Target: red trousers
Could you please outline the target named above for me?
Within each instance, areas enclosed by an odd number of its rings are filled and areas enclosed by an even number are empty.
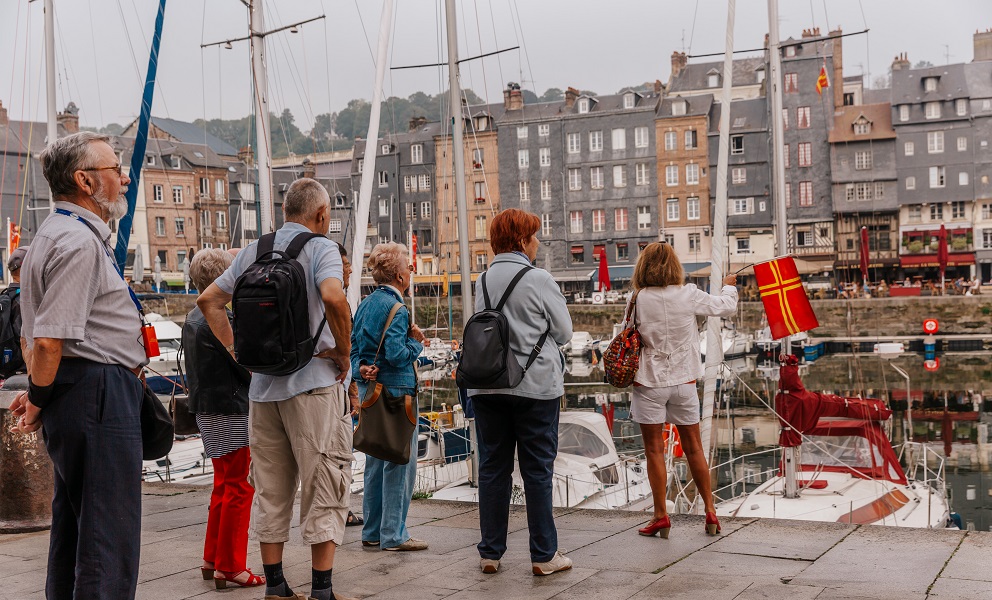
[[[245,447],[212,460],[214,471],[214,488],[211,496],[204,548],[203,561],[214,563],[216,570],[231,573],[237,573],[246,569],[246,563],[249,521],[254,489],[247,481],[250,459],[249,447]]]

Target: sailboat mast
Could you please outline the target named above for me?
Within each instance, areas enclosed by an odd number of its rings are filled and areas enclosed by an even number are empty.
[[[727,177],[729,158],[730,121],[735,15],[736,0],[728,0],[728,12],[722,85],[717,169],[711,259],[710,291],[722,289],[723,281],[723,262],[726,255],[727,235],[728,189]],[[721,317],[707,317],[707,346],[700,432],[702,447],[709,454],[712,448],[712,423],[716,391],[716,382],[723,359],[722,322]]]
[[[258,209],[260,213],[260,225],[261,235],[273,231],[271,192],[271,158],[269,105],[264,43],[264,22],[262,0],[252,0],[250,4],[250,18],[249,27],[256,116],[256,135],[258,182]]]
[[[47,143],[52,143],[58,139],[57,124],[56,93],[56,74],[54,40],[55,36],[53,0],[44,0],[44,20],[45,42],[46,68],[47,110]],[[49,212],[54,211],[54,203],[53,194],[49,193]]]
[[[355,217],[355,226],[352,247],[352,257],[360,265],[365,252],[365,245],[368,228],[377,143],[380,120],[384,78],[388,61],[389,47],[392,35],[393,0],[385,0],[381,13],[376,62],[376,73],[370,110],[370,119],[366,140],[358,206],[354,213]],[[361,277],[363,269],[357,268],[352,271],[347,294],[352,313],[356,311],[361,295]]]
[[[457,213],[457,227],[459,243],[459,264],[462,298],[462,321],[465,325],[474,312],[471,282],[471,258],[469,253],[464,154],[463,137],[463,121],[461,108],[458,66],[458,57],[455,0],[445,0],[450,102],[449,105],[453,123],[452,132],[452,155],[454,163],[454,177]]]

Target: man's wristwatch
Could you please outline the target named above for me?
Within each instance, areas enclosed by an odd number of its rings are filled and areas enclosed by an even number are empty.
[[[225,348],[233,357],[235,354],[235,347],[234,343],[228,344],[230,345],[225,346]]]

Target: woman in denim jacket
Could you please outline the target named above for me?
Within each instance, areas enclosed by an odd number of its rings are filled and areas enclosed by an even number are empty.
[[[378,288],[361,302],[354,317],[351,353],[352,375],[358,386],[359,398],[363,398],[369,386],[378,380],[392,396],[416,395],[417,382],[414,364],[427,342],[423,333],[411,320],[409,310],[404,306],[397,311],[387,331],[377,360],[376,353],[389,313],[395,304],[404,302],[403,296],[410,283],[409,256],[405,246],[391,242],[375,246],[369,257],[367,265]],[[378,546],[384,550],[397,551],[426,550],[427,542],[410,537],[406,527],[406,519],[412,497],[417,467],[417,432],[415,428],[411,441],[411,461],[403,465],[367,456],[364,478],[362,543],[368,547]]]

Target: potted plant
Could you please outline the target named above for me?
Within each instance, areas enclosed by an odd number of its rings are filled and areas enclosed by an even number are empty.
[[[913,254],[920,253],[923,248],[923,242],[920,240],[912,240],[907,244],[907,248],[908,252]]]

